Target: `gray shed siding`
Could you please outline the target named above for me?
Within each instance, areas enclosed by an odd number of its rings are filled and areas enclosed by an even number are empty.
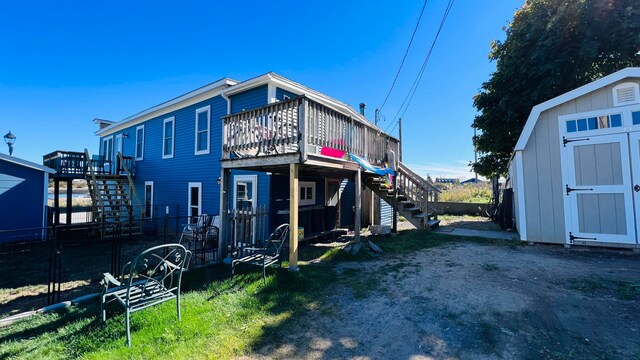
[[[512,176],[516,187],[523,186],[524,194],[527,234],[526,240],[535,242],[556,243],[565,243],[564,195],[562,181],[560,132],[558,120],[559,116],[592,111],[608,109],[613,107],[613,89],[617,84],[633,81],[638,83],[638,79],[624,79],[542,112],[522,153],[523,179],[517,179],[514,172]],[[517,190],[513,188],[516,195]]]
[[[517,230],[520,231],[520,227],[518,223],[519,219],[519,199],[517,195],[519,190],[518,178],[517,177],[516,163],[515,159],[511,161],[509,169],[510,176],[508,186],[512,189],[513,193],[513,217]]]

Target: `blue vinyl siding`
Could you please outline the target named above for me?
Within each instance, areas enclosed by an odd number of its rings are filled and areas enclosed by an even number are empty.
[[[242,111],[260,107],[268,104],[268,89],[267,85],[263,85],[246,91],[241,93],[232,95],[229,97],[231,101],[231,113],[243,112]]]
[[[0,160],[0,204],[4,204],[0,208],[0,230],[9,230],[35,228],[42,228],[43,225],[45,206],[44,200],[45,196],[45,176],[43,171],[38,170],[27,167],[2,160]],[[0,234],[0,243],[5,238],[15,237],[16,233]],[[35,234],[39,231],[31,231]],[[12,204],[12,206],[7,206],[7,204]]]
[[[288,98],[293,98],[298,96],[298,94],[279,88],[276,88],[276,99],[280,101],[282,101],[285,94],[286,95],[290,97]]]
[[[217,96],[143,122],[145,126],[144,160],[136,161],[135,178],[135,184],[139,199],[143,201],[145,181],[154,181],[154,205],[172,205],[170,211],[175,211],[177,204],[178,216],[186,217],[188,213],[188,182],[202,182],[202,213],[211,214],[219,214],[219,187],[216,182],[220,174],[220,169],[222,129],[221,117],[226,115],[227,103],[221,96]],[[206,105],[211,105],[210,154],[195,155],[195,110]],[[162,147],[163,125],[164,119],[175,116],[175,145],[173,158],[162,159]],[[127,156],[135,156],[135,129],[140,123],[113,134],[127,133],[129,137],[124,140],[123,154]],[[161,216],[158,210],[154,216]],[[169,216],[177,216],[172,212]]]

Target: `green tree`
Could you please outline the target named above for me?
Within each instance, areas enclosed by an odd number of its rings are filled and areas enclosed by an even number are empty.
[[[485,176],[506,174],[508,163],[515,145],[533,106],[628,66],[640,66],[640,0],[527,0],[521,9],[516,12],[512,21],[504,30],[507,36],[504,42],[492,41],[489,59],[496,62],[496,70],[474,98],[474,105],[480,113],[475,118],[472,126],[480,130],[480,134],[473,138],[474,145],[480,154],[478,161],[473,164],[473,170]]]

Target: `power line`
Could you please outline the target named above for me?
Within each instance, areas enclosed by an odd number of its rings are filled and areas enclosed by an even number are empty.
[[[398,69],[392,84],[382,104],[379,109],[381,111],[384,107],[396,83],[409,51],[420,23],[425,9],[427,4],[428,0],[425,0],[420,14],[415,27],[412,34],[410,41],[405,52],[399,68]]]
[[[448,4],[436,34],[430,48],[420,69],[407,95],[403,101],[396,114],[394,117],[394,121],[399,116],[403,117],[409,106],[415,94],[419,84],[423,76],[425,70],[438,38],[449,14],[455,0],[449,0]],[[391,125],[394,125],[391,131],[397,126],[397,122],[393,121],[387,126],[386,132]],[[402,110],[402,115],[399,114]]]

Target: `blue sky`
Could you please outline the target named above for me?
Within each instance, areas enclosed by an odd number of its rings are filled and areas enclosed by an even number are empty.
[[[423,1],[321,1],[284,2],[114,1],[105,2],[60,0],[55,2],[0,1],[0,136],[11,130],[17,137],[14,155],[40,164],[43,155],[57,149],[97,152],[94,118],[119,120],[147,108],[224,77],[242,80],[273,71],[357,107],[361,101],[367,102],[367,114],[372,120],[375,107],[380,107],[396,73],[421,9]],[[456,0],[417,91],[403,119],[404,162],[423,175],[472,177],[466,164],[473,159],[471,123],[476,112],[471,99],[496,66],[487,59],[491,40],[505,37],[503,29],[524,0]],[[387,129],[407,93],[429,48],[447,4],[446,0],[430,0],[399,80],[381,115],[387,119],[379,125]],[[1,143],[0,152],[7,153],[7,146]]]

